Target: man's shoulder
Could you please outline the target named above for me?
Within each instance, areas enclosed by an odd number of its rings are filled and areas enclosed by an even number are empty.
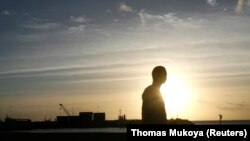
[[[154,87],[151,85],[149,85],[149,86],[145,88],[142,96],[145,97],[151,96],[156,92]]]
[[[151,85],[150,85],[144,89],[144,93],[147,92],[145,93],[152,91],[153,90],[153,86]]]

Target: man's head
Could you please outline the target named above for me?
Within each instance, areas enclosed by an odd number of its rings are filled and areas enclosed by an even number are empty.
[[[157,83],[160,84],[165,83],[167,77],[167,73],[166,69],[162,66],[157,66],[153,69],[152,73],[153,81],[153,83]]]

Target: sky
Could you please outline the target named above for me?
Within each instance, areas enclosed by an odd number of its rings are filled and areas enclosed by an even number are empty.
[[[151,71],[157,65],[165,66],[168,73],[168,79],[161,89],[165,102],[168,119],[173,118],[180,118],[192,120],[219,120],[219,114],[223,114],[223,119],[250,119],[250,46],[250,0],[122,0],[21,0],[1,0],[0,5],[0,117],[3,121],[6,116],[17,118],[29,118],[33,120],[55,119],[59,115],[65,115],[58,105],[62,103],[74,116],[83,111],[106,112],[106,119],[117,119],[120,111],[129,119],[141,119],[142,92],[152,82]]]

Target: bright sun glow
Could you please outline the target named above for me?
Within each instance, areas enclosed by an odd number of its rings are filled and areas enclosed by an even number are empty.
[[[167,81],[161,87],[161,91],[163,98],[165,102],[166,110],[168,118],[176,118],[178,115],[181,119],[183,117],[180,117],[184,111],[187,104],[190,99],[190,94],[186,87],[184,85],[182,80],[181,82],[181,79],[173,75],[168,75]]]

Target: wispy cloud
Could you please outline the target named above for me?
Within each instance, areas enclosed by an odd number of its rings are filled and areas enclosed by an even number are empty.
[[[68,32],[71,33],[75,32],[84,31],[85,27],[85,25],[81,24],[82,25],[72,26],[68,28]]]
[[[27,34],[17,35],[15,39],[16,41],[25,42],[36,42],[43,41],[47,39],[48,39],[49,35],[48,33],[30,33],[32,34]]]
[[[197,101],[202,104],[212,105],[221,110],[226,111],[245,111],[250,110],[250,105],[245,103],[246,102],[233,102],[221,103],[210,101],[202,100]]]
[[[143,65],[143,63],[142,62],[138,62],[136,63],[131,64],[127,63],[116,63],[100,65],[82,66],[72,66],[56,67],[31,69],[19,70],[8,71],[4,72],[0,72],[0,77],[15,77],[35,75],[50,75],[48,74],[56,75],[65,74],[63,75],[70,74],[77,74],[77,72],[82,72],[80,73],[87,72],[93,72],[93,73],[97,71],[100,72],[104,70],[112,70],[118,68],[130,67],[132,66]]]
[[[207,0],[207,3],[211,6],[213,7],[217,5],[217,1],[215,0]]]
[[[6,10],[1,12],[3,13],[1,14],[6,15],[10,15],[12,14],[8,11]]]
[[[53,73],[57,72],[57,73],[61,72],[65,72],[74,71],[72,72],[79,70],[86,69],[90,69],[87,67],[81,67],[74,66],[70,67],[59,67],[49,68],[33,69],[21,70],[17,70],[5,72],[0,72],[0,76],[3,77],[11,77],[26,76],[33,75],[44,74]]]
[[[176,13],[169,13],[162,15],[154,15],[147,13],[143,12],[140,17],[142,17],[141,22],[145,24],[146,23],[157,24],[157,26],[162,25],[171,25],[172,27],[176,27],[181,28],[179,27],[186,28],[198,28],[200,24],[201,20],[197,21],[196,21],[191,18],[182,18],[178,17]]]
[[[88,21],[89,20],[84,17],[86,16],[81,16],[77,17],[73,16],[70,16],[70,20],[73,22],[78,23],[83,23]]]
[[[145,76],[140,76],[136,75],[138,76],[132,76],[130,77],[126,76],[122,76],[116,77],[118,76],[112,76],[104,78],[96,78],[86,79],[72,80],[60,81],[60,83],[83,83],[98,82],[112,82],[121,81],[136,80],[145,79]]]
[[[86,16],[82,15],[84,16],[74,17],[76,16],[70,16],[70,21],[74,23],[72,26],[68,27],[68,31],[66,32],[71,33],[82,31],[84,31],[84,30],[86,27],[87,22],[91,21],[89,20],[91,19],[87,19]]]
[[[244,3],[244,0],[238,0],[236,7],[236,9],[235,9],[237,13],[241,13]]]
[[[140,21],[141,21],[141,25],[144,26],[145,24],[144,10],[142,10],[138,13],[139,17]]]
[[[107,82],[118,81],[125,81],[139,79],[145,79],[145,74],[140,72],[136,69],[132,68],[135,66],[143,67],[145,65],[142,63],[137,63],[133,64],[127,63],[118,63],[114,64],[97,65],[87,66],[74,66],[56,67],[36,69],[19,70],[15,70],[11,72],[1,72],[0,75],[3,81],[8,80],[18,79],[19,80],[25,80],[26,83],[23,85],[27,85],[27,83],[34,83],[38,82],[39,83],[43,82],[50,83],[76,83],[89,83],[107,81]],[[127,73],[130,72],[129,74]]]
[[[23,27],[32,29],[41,30],[48,30],[55,29],[61,26],[61,24],[57,23],[40,23],[38,24],[32,24],[20,25]]]
[[[250,109],[250,105],[246,104],[242,102],[243,103],[237,103],[229,102],[227,103],[223,106],[218,106],[219,109],[229,111],[249,111]]]
[[[133,12],[133,11],[132,7],[125,4],[126,3],[123,3],[119,4],[119,5],[118,9],[123,12]]]
[[[200,99],[196,102],[203,104],[214,105],[216,103],[214,102],[205,100],[201,99]]]
[[[212,79],[214,82],[214,84],[216,80],[217,80],[234,79],[232,78],[236,79],[245,78],[250,78],[250,74],[248,73],[241,74],[233,73],[222,75],[224,74],[218,73],[220,74],[209,74],[209,76],[205,76],[207,75],[205,73],[204,76],[198,78],[201,80],[202,79],[206,79],[208,81],[210,79]],[[228,81],[227,81],[228,83],[230,82]],[[234,85],[236,86],[235,83]],[[242,85],[241,83],[240,85]],[[222,83],[221,84],[222,86]]]
[[[108,13],[112,13],[112,10],[108,9],[105,11]]]
[[[119,19],[115,19],[112,21],[116,22],[119,22]]]

